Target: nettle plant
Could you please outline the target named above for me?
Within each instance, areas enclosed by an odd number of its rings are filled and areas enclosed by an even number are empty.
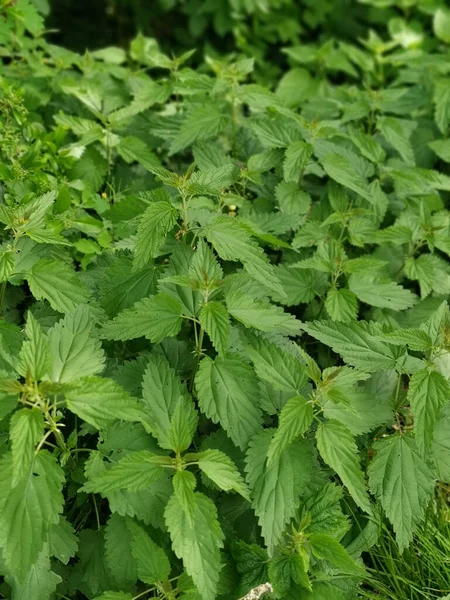
[[[128,600],[144,597],[236,600],[267,581],[273,586],[273,599],[355,599],[366,576],[361,555],[376,543],[383,521],[392,525],[400,550],[408,547],[434,493],[436,481],[450,482],[450,315],[446,300],[450,291],[448,177],[450,105],[448,61],[437,40],[424,50],[403,20],[381,37],[373,33],[359,45],[293,47],[285,51],[294,64],[273,91],[251,82],[253,60],[207,60],[197,72],[187,66],[191,53],[173,59],[162,53],[155,41],[138,35],[127,54],[116,47],[80,56],[35,38],[12,32],[2,52],[8,59],[1,82],[1,182],[0,461],[0,533],[2,594],[15,600],[61,598]],[[355,87],[354,74],[365,81],[365,87]]]

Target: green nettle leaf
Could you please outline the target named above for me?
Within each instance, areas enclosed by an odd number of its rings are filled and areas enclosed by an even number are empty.
[[[196,250],[189,267],[189,275],[199,282],[208,289],[213,283],[214,287],[223,277],[223,271],[218,261],[211,248],[204,239],[199,239]]]
[[[78,547],[78,540],[75,534],[75,531],[70,523],[65,518],[61,516],[57,524],[54,524],[50,526],[48,537],[49,549],[50,555],[55,557],[66,565],[69,563],[70,558],[74,556]]]
[[[6,282],[14,271],[15,264],[14,261],[14,256],[11,251],[7,251],[0,254],[0,282]]]
[[[73,570],[74,579],[80,588],[84,590],[87,595],[93,595],[108,587],[112,584],[111,577],[105,558],[104,530],[83,529],[80,533],[80,541],[78,553],[79,560]]]
[[[16,366],[23,341],[23,336],[21,330],[18,326],[3,320],[0,320],[0,368],[6,373],[16,371]]]
[[[356,295],[352,291],[345,289],[341,289],[331,288],[328,293],[325,302],[325,307],[332,321],[347,322],[355,320],[358,312],[358,303]]]
[[[184,395],[177,404],[173,414],[168,432],[168,443],[171,449],[178,453],[185,451],[190,446],[198,425],[198,414],[190,397]]]
[[[440,415],[441,408],[450,401],[450,385],[443,375],[437,371],[423,369],[413,374],[410,380],[408,390],[408,397],[414,417],[414,424],[415,438],[419,449],[423,451],[430,447],[434,434],[435,427]]]
[[[16,408],[18,403],[19,399],[17,395],[10,395],[7,393],[0,393],[0,419],[3,419]]]
[[[221,356],[227,353],[230,335],[230,323],[229,314],[224,305],[219,302],[213,301],[203,306],[199,314],[199,320],[201,325],[209,336],[214,347]]]
[[[194,474],[188,471],[177,471],[172,480],[174,493],[188,518],[192,523],[195,514],[196,506],[195,490],[197,483]]]
[[[284,450],[298,437],[304,434],[310,426],[313,420],[313,410],[312,403],[307,400],[302,396],[296,396],[287,401],[282,410],[279,417],[279,424],[271,442],[268,453],[268,467],[272,464],[274,460],[279,459]]]
[[[252,436],[260,430],[262,421],[262,415],[258,403],[258,393],[257,380],[252,369],[238,358],[232,357],[228,358],[218,357],[213,360],[206,356],[201,362],[195,381],[200,410],[215,423],[219,422],[233,442],[242,449],[245,449]]]
[[[289,557],[290,567],[290,576],[295,583],[301,587],[304,588],[310,592],[312,591],[311,581],[310,580],[306,569],[305,562],[299,554],[295,553]]]
[[[309,538],[309,542],[312,552],[318,558],[328,562],[340,571],[347,573],[361,576],[364,572],[364,569],[358,565],[339,542],[337,539],[324,533],[313,533]]]
[[[235,560],[238,571],[241,576],[240,584],[236,594],[238,596],[245,594],[251,589],[259,585],[259,581],[267,581],[268,577],[267,566],[268,559],[266,550],[259,545],[246,543],[241,540],[237,540],[232,547],[232,553]]]
[[[450,45],[450,10],[444,6],[442,8],[438,8],[434,13],[433,24],[433,30],[436,36],[441,40]]]
[[[301,104],[304,100],[308,98],[313,80],[308,70],[301,68],[292,68],[281,78],[276,91],[277,96],[281,98],[286,105],[290,107],[295,107]]]
[[[435,284],[436,276],[435,264],[431,255],[420,255],[417,259],[407,258],[405,262],[405,273],[409,279],[417,280],[419,282],[421,297],[424,298],[428,296],[433,290]]]
[[[157,201],[153,201],[143,214],[138,227],[135,252],[134,264],[137,269],[146,266],[149,261],[156,256],[168,233],[174,226],[176,222],[178,213],[176,209],[170,204],[168,192],[156,190],[158,193],[154,192],[155,199],[163,196],[164,200]]]
[[[269,264],[268,260],[262,249],[252,240],[250,236],[237,220],[224,216],[219,216],[205,230],[206,237],[223,260],[236,261],[241,261],[248,273],[265,286],[283,296],[284,292],[276,275],[273,266]]]
[[[220,549],[223,545],[224,536],[217,519],[217,510],[212,500],[198,492],[194,492],[195,505],[192,514],[185,511],[177,495],[173,494],[168,503],[165,512],[165,521],[170,534],[174,551],[178,558],[182,559],[186,571],[192,578],[203,600],[214,600],[216,596],[221,562],[220,557]]]
[[[275,192],[276,196],[281,212],[291,215],[301,215],[306,213],[309,211],[311,203],[311,197],[300,188],[297,183],[283,181],[277,185]]]
[[[46,299],[54,310],[64,313],[69,313],[75,311],[79,306],[87,303],[89,299],[89,293],[78,278],[75,272],[65,263],[56,260],[42,259],[32,267],[30,272],[27,276],[28,283],[33,296],[38,299]]]
[[[186,389],[177,376],[174,369],[170,367],[166,358],[160,355],[152,354],[144,374],[142,388],[145,411],[143,418],[144,425],[150,430],[162,448],[169,449],[179,452],[186,450],[191,442],[197,426],[197,415],[192,401]]]
[[[167,279],[163,279],[159,286],[160,293],[166,293],[181,303],[183,316],[192,317],[197,316],[201,308],[202,300],[202,294],[197,287],[199,285],[186,275],[191,263],[195,258],[196,254],[185,245],[178,245],[172,255],[169,267],[167,273],[171,275]]]
[[[27,318],[25,332],[28,339],[24,342],[21,348],[17,370],[23,377],[30,378],[34,381],[38,381],[44,377],[48,372],[50,359],[47,337],[43,333],[39,324],[29,311]]]
[[[67,407],[78,416],[98,429],[106,427],[112,420],[137,421],[141,420],[142,409],[138,402],[119,385],[111,379],[96,377],[88,377],[79,380],[69,388],[65,396]]]
[[[380,341],[376,338],[382,333],[382,329],[375,323],[363,323],[365,322],[343,324],[324,321],[315,321],[307,324],[302,324],[302,328],[310,335],[328,346],[341,355],[344,361],[366,372],[394,369],[401,361],[403,353],[386,343]]]
[[[65,383],[84,377],[97,374],[104,370],[105,356],[100,344],[93,331],[95,324],[88,307],[81,306],[74,312],[67,315],[53,326],[48,333],[48,339],[50,354],[50,362],[49,379],[54,382]]]
[[[397,151],[405,162],[410,165],[415,165],[415,159],[413,150],[410,139],[412,133],[416,126],[416,122],[412,121],[390,117],[379,117],[377,121],[378,128],[384,137]]]
[[[370,135],[361,130],[355,129],[349,130],[349,136],[352,141],[358,148],[363,156],[376,163],[381,163],[384,161],[386,154],[379,142]]]
[[[30,409],[24,408],[14,413],[11,419],[10,426],[10,436],[13,474],[12,479],[13,488],[29,470],[33,462],[35,446],[42,437],[44,433],[44,419],[41,411],[36,408]]]
[[[54,594],[58,585],[62,581],[61,577],[52,571],[50,562],[44,545],[44,549],[39,555],[36,561],[28,570],[25,576],[22,580],[10,575],[5,576],[5,581],[12,587],[12,597],[18,600],[24,600],[28,599],[39,600],[46,600]]]
[[[293,395],[299,394],[306,383],[307,377],[304,365],[296,358],[264,338],[245,331],[244,341],[246,344],[246,352],[253,363],[258,377],[268,382],[274,387],[279,390],[289,392]]]
[[[432,445],[432,453],[436,464],[436,468],[438,479],[447,483],[450,483],[450,415],[448,408],[443,410],[440,418],[436,425],[434,437]]]
[[[382,282],[373,277],[365,276],[361,276],[361,274],[355,274],[350,276],[349,281],[349,289],[357,296],[359,300],[373,306],[383,308],[388,308],[392,310],[404,310],[414,305],[417,299],[413,293],[394,282]]]
[[[346,426],[334,420],[330,420],[319,424],[316,434],[317,446],[321,456],[326,463],[337,473],[355,501],[365,512],[371,514],[372,511],[362,470],[360,465],[357,447],[354,438]]]
[[[301,138],[300,132],[295,126],[293,121],[287,121],[280,118],[270,119],[266,117],[257,118],[250,121],[249,125],[265,148],[283,148],[288,146],[293,142]],[[270,103],[273,105],[275,99]]]
[[[435,478],[427,463],[422,457],[413,438],[405,435],[401,436],[397,435],[378,441],[374,446],[376,454],[368,470],[371,491],[379,498],[386,514],[393,526],[399,546],[401,550],[406,549],[413,538],[413,534],[424,513],[433,492],[435,484]]]
[[[202,194],[216,196],[220,196],[223,189],[232,185],[236,178],[237,174],[236,167],[232,164],[225,164],[218,167],[209,167],[208,169],[196,171],[191,175],[188,181],[185,185],[184,189],[187,194],[194,195]]]
[[[44,546],[50,526],[59,522],[59,514],[63,508],[63,497],[61,492],[64,479],[64,474],[54,457],[46,451],[40,451],[34,458],[33,462],[16,485],[12,487],[13,475],[13,466],[11,458],[7,455],[3,457],[0,472],[0,546],[9,571],[21,582],[26,578]]]
[[[428,144],[430,147],[440,158],[446,162],[450,162],[450,140],[446,139],[444,140],[437,140],[433,141]]]
[[[390,174],[394,179],[396,191],[400,196],[411,195],[421,195],[430,193],[436,190],[446,190],[450,189],[450,177],[435,170],[406,167],[401,170],[390,170]]]
[[[151,171],[160,164],[158,159],[148,147],[144,141],[136,137],[131,136],[127,136],[121,138],[116,148],[118,153],[126,162],[130,163],[135,161],[141,164],[145,168]]]
[[[128,525],[128,518],[121,517],[117,514],[112,514],[108,520],[105,529],[105,559],[113,579],[119,587],[126,587],[135,583],[137,578],[137,566],[131,551],[133,537]]]
[[[358,194],[370,202],[372,197],[371,191],[366,180],[356,172],[348,159],[338,154],[326,154],[321,160],[322,165],[326,172],[333,180]]]
[[[109,469],[103,471],[93,476],[91,480],[84,485],[84,489],[89,492],[100,493],[104,495],[111,491],[120,490],[125,489],[129,491],[137,491],[146,488],[152,483],[158,480],[162,475],[162,469],[160,465],[160,457],[146,450],[129,454],[115,464]]]
[[[228,311],[234,318],[242,323],[247,327],[270,332],[279,332],[288,335],[298,335],[300,328],[300,322],[281,308],[262,300],[253,298],[245,293],[239,292],[233,292],[232,294],[228,294],[226,300]]]
[[[407,328],[409,329],[400,329],[381,335],[380,339],[394,345],[403,346],[409,346],[412,350],[419,351],[427,351],[431,349],[433,345],[433,341],[426,331],[419,329]]]
[[[297,141],[290,144],[286,150],[284,163],[283,164],[284,179],[288,182],[298,182],[302,174],[312,155],[313,147],[309,144],[303,141]]]
[[[293,306],[302,303],[309,303],[315,297],[315,279],[311,270],[295,268],[290,268],[280,264],[276,269],[276,273],[284,291],[284,296],[272,292],[272,298],[276,301],[287,306]]]
[[[80,159],[76,161],[70,172],[71,179],[78,179],[88,182],[95,192],[101,187],[108,170],[108,162],[95,147],[89,146],[83,153]]]
[[[144,488],[136,491],[129,491],[125,488],[120,490],[116,490],[105,494],[112,512],[116,512],[122,516],[135,517],[146,524],[156,528],[163,529],[164,525],[163,516],[164,510],[172,490],[172,486],[168,476],[163,474],[161,477]]]
[[[250,500],[249,491],[247,486],[244,480],[233,461],[222,451],[215,449],[211,449],[195,454],[189,454],[187,460],[192,461],[198,461],[198,465],[202,472],[214,482],[221,489],[227,491],[233,490],[242,495],[246,500]]]
[[[156,293],[156,286],[159,273],[158,268],[152,265],[133,271],[131,270],[132,262],[130,259],[123,259],[114,264],[107,270],[108,278],[102,282],[99,291],[99,300],[102,307],[110,317],[114,317],[121,311],[132,306],[138,301],[143,298]]]
[[[143,299],[130,308],[123,311],[103,327],[102,334],[106,339],[119,340],[128,340],[141,337],[145,337],[155,343],[161,342],[166,337],[175,336],[181,329],[183,308],[180,303],[174,298],[165,293],[161,293],[151,297]]]
[[[378,426],[391,423],[393,418],[392,412],[388,404],[384,401],[380,401],[376,396],[371,394],[356,386],[335,386],[331,385],[327,382],[325,390],[321,395],[324,401],[323,407],[324,411],[324,416],[328,419],[332,419],[340,422],[346,426],[352,434],[358,435],[372,431]]]
[[[292,574],[290,557],[281,555],[282,556],[275,556],[268,561],[268,577],[274,590],[274,594],[278,597],[284,597],[288,593],[291,586],[291,578]]]
[[[81,136],[92,132],[96,132],[101,136],[102,131],[101,126],[94,121],[89,119],[78,117],[61,112],[54,115],[54,119],[57,124],[67,128],[73,131],[77,135]]]
[[[136,562],[138,576],[140,580],[149,585],[164,581],[169,577],[170,571],[170,564],[166,554],[150,537],[140,526],[133,521],[128,520],[127,525],[132,536],[131,552],[133,557]]]
[[[279,458],[272,460],[271,466],[266,466],[266,460],[275,431],[271,429],[266,429],[253,438],[247,451],[246,462],[247,481],[252,491],[252,505],[257,516],[270,556],[272,554],[283,533],[286,526],[298,508],[303,490],[311,481],[313,474],[313,463],[311,447],[305,440],[298,440],[284,449]]]
[[[170,150],[172,154],[176,153],[197,141],[209,139],[216,136],[220,130],[224,128],[227,122],[227,116],[223,114],[220,108],[211,103],[207,105],[198,107],[192,110],[182,124],[176,136],[172,142]]]

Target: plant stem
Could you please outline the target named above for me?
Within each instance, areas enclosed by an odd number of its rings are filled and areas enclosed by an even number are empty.
[[[76,464],[66,444],[63,436],[57,426],[57,424],[50,412],[46,407],[43,410],[44,417],[49,426],[49,430],[53,433],[58,446],[64,454],[68,454],[69,458],[72,468],[76,468]]]
[[[96,501],[95,496],[96,495],[92,494],[92,498],[95,512],[96,516],[97,524],[97,528],[99,532],[101,528],[101,527],[98,509]]]
[[[36,446],[35,454],[39,454],[38,453],[46,441],[46,439],[54,432],[50,429],[49,429],[42,438],[37,447]]]
[[[204,335],[204,331],[203,327],[200,327],[198,338],[196,342],[195,352],[196,356],[194,366],[191,377],[189,389],[192,392],[197,371],[202,354],[202,347]]]
[[[133,597],[132,600],[137,600],[137,599],[142,597],[151,592],[156,590],[157,589],[154,585],[154,587],[150,588],[139,594]]]
[[[183,218],[183,231],[182,238],[185,243],[186,239],[189,229],[189,220],[188,213],[190,197],[188,199],[186,196],[183,191],[182,193],[181,191],[182,204]]]

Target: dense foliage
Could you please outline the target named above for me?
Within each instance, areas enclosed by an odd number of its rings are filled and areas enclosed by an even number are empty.
[[[46,2],[4,1],[0,23],[3,64],[0,82],[0,310],[0,553],[1,593],[12,600],[84,599],[117,600],[158,597],[170,600],[236,600],[267,580],[275,588],[270,598],[288,600],[351,600],[367,593],[383,547],[394,547],[400,559],[418,531],[424,541],[425,521],[438,482],[443,490],[450,481],[450,234],[450,53],[450,10],[437,1],[375,0],[353,5],[371,15],[386,14],[390,17],[351,42],[329,38],[283,46],[280,36],[274,40],[288,67],[270,83],[268,75],[282,68],[237,53],[200,57],[186,48],[177,56],[162,51],[155,39],[138,34],[126,50],[115,46],[80,54],[45,41],[43,15]],[[439,598],[450,592],[444,576],[426,580],[426,598]],[[278,1],[273,14],[289,16],[298,4]],[[254,4],[258,15],[269,24],[272,2]],[[243,28],[249,22],[232,12]],[[266,47],[263,34],[254,43]]]

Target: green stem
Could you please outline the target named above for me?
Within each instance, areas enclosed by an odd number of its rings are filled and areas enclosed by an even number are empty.
[[[184,243],[186,240],[187,235],[189,231],[189,224],[188,211],[190,198],[187,198],[182,192],[181,196],[182,200],[183,222],[183,232],[182,237]]]
[[[201,326],[195,348],[196,357],[194,366],[191,377],[189,389],[192,393],[196,374],[198,370],[199,364],[202,354],[202,347],[204,335],[204,330]]]
[[[57,426],[57,424],[50,412],[49,408],[43,408],[42,411],[45,419],[48,424],[50,430],[54,435],[57,444],[63,453],[69,455],[69,461],[72,467],[72,468],[76,468],[76,464],[64,440],[64,438]]]
[[[100,531],[101,527],[98,509],[96,501],[95,496],[96,495],[92,494],[92,498],[95,512],[96,516],[97,526],[98,531]]]
[[[397,412],[398,406],[398,399],[400,390],[401,378],[402,376],[399,372],[398,377],[398,379],[396,388],[395,399],[395,409]]]
[[[401,424],[399,418],[398,412],[399,404],[398,400],[402,375],[399,372],[398,377],[398,379],[396,388],[395,401],[395,416],[399,433],[401,434]]]
[[[46,442],[47,438],[54,432],[50,429],[51,430],[48,430],[42,438],[37,447],[36,446],[35,454],[38,454],[42,447]]]
[[[157,588],[154,586],[137,595],[132,598],[132,600],[136,600],[141,597],[144,596],[149,593],[156,590]]]
[[[194,331],[195,343],[197,349],[198,343],[198,337],[197,328],[197,324],[194,320]]]

